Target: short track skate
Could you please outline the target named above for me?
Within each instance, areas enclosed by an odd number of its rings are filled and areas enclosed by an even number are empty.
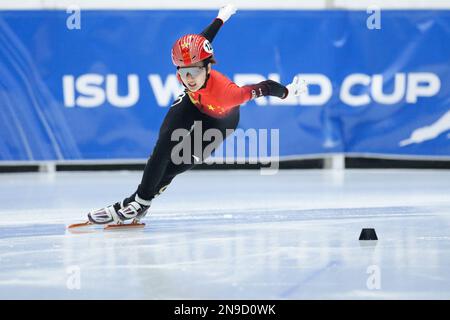
[[[89,221],[88,221],[81,223],[77,223],[68,225],[67,228],[69,231],[73,231],[77,232],[87,228],[91,229],[96,227],[97,228],[102,227],[102,229],[106,231],[115,230],[126,230],[141,229],[145,227],[145,223],[142,223],[134,220],[130,223],[123,223],[115,224],[117,223],[103,225],[101,224],[95,224]]]

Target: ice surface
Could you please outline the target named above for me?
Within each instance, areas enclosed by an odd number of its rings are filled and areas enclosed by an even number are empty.
[[[53,299],[294,299],[450,299],[450,171],[418,170],[349,170],[343,171],[311,170],[285,170],[271,176],[260,175],[258,170],[228,171],[191,171],[177,177],[167,191],[154,201],[145,229],[138,231],[97,231],[93,233],[72,234],[66,231],[66,225],[82,220],[88,210],[110,204],[132,193],[140,180],[141,172],[83,172],[0,174],[0,298]],[[380,241],[367,243],[358,241],[360,230],[366,227],[375,228]]]

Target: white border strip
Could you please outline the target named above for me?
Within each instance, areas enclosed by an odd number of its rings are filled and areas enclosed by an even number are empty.
[[[312,10],[335,9],[358,10],[366,10],[370,7],[374,6],[383,9],[393,10],[406,9],[414,10],[421,9],[450,9],[450,0],[337,0],[254,0],[192,0],[188,1],[184,0],[101,0],[0,0],[0,10],[65,10],[70,7],[75,6],[85,10],[216,10],[225,4],[230,3],[234,3],[239,10]]]
[[[111,9],[116,10],[216,10],[226,4],[231,3],[235,4],[239,10],[260,9],[266,10],[287,9],[324,9],[330,1],[324,0],[285,0],[281,1],[255,0],[236,1],[230,0],[192,0],[188,1],[184,0],[126,0],[128,1],[120,0],[1,0],[0,5],[0,9],[25,10],[33,9],[36,10],[42,9],[51,10],[65,10],[71,6],[75,6],[81,9],[92,10],[107,10]]]
[[[391,10],[406,9],[450,9],[450,0],[333,0],[333,7],[336,9],[363,10],[366,10],[371,7],[377,7],[381,9],[387,9]]]

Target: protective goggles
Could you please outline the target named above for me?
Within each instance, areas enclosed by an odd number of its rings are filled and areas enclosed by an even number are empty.
[[[186,79],[188,74],[192,75],[190,76],[194,78],[195,78],[203,72],[203,69],[206,67],[185,67],[181,68],[177,68],[179,69],[177,70],[181,77]]]

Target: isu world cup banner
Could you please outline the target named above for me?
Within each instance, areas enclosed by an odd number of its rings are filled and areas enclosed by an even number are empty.
[[[224,24],[212,44],[217,62],[215,68],[240,85],[256,83],[270,78],[287,85],[296,74],[306,83],[308,89],[299,96],[283,100],[273,97],[262,97],[242,105],[239,129],[278,129],[280,158],[293,158],[334,153],[399,156],[413,158],[450,158],[450,11],[381,11],[379,28],[368,28],[367,21],[369,14],[363,11],[242,11]],[[166,112],[182,91],[171,60],[171,48],[175,40],[184,34],[201,32],[215,17],[216,11],[175,10],[153,11],[97,11],[81,10],[79,28],[69,28],[67,11],[0,11],[0,161],[87,160],[145,159],[150,155]]]

